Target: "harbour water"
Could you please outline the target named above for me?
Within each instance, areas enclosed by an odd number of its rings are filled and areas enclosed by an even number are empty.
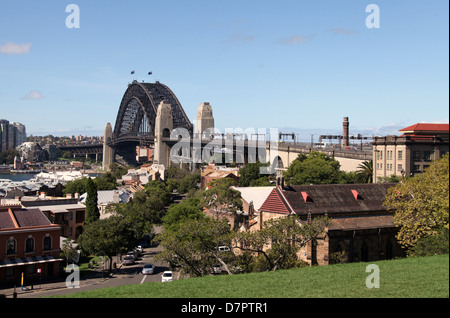
[[[37,172],[36,174],[32,173],[23,173],[19,174],[9,173],[0,173],[0,179],[8,179],[12,181],[26,181],[32,179],[36,176]]]

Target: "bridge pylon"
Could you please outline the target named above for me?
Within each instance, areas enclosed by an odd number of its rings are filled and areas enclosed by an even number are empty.
[[[158,164],[163,165],[167,168],[170,162],[170,146],[163,142],[163,138],[169,138],[171,133],[173,129],[173,121],[172,108],[171,104],[163,100],[159,105],[157,111],[155,122],[155,140],[154,163]]]
[[[114,159],[114,149],[107,144],[108,140],[111,140],[112,136],[113,136],[112,127],[110,123],[106,123],[104,132],[103,149],[103,154],[102,169],[105,170],[109,170],[109,168]]]

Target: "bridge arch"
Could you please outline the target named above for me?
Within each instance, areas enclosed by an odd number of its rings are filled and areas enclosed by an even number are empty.
[[[154,138],[155,134],[155,122],[158,105],[163,101],[170,103],[172,108],[173,122],[173,128],[183,127],[192,133],[193,127],[175,94],[165,85],[158,82],[154,83],[140,83],[134,80],[128,87],[122,99],[119,109],[114,128],[113,139],[126,138],[127,136],[134,137],[143,137]]]

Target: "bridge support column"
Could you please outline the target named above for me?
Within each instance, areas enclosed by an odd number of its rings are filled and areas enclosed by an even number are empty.
[[[173,120],[172,109],[171,104],[163,101],[159,104],[155,121],[155,140],[154,159],[154,163],[160,164],[167,168],[170,163],[170,146],[163,142],[163,138],[170,138],[170,135],[173,129]]]
[[[109,170],[111,163],[113,163],[114,156],[114,152],[113,148],[107,145],[108,139],[112,139],[113,131],[112,133],[112,128],[110,123],[107,123],[105,127],[104,133],[103,148],[103,154],[102,169],[105,170]]]

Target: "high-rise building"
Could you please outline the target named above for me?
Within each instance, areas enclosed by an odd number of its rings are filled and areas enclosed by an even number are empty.
[[[14,149],[21,144],[26,141],[27,137],[26,136],[26,129],[24,125],[20,123],[16,122],[10,122],[4,119],[0,119],[0,151],[5,151],[9,149]]]

